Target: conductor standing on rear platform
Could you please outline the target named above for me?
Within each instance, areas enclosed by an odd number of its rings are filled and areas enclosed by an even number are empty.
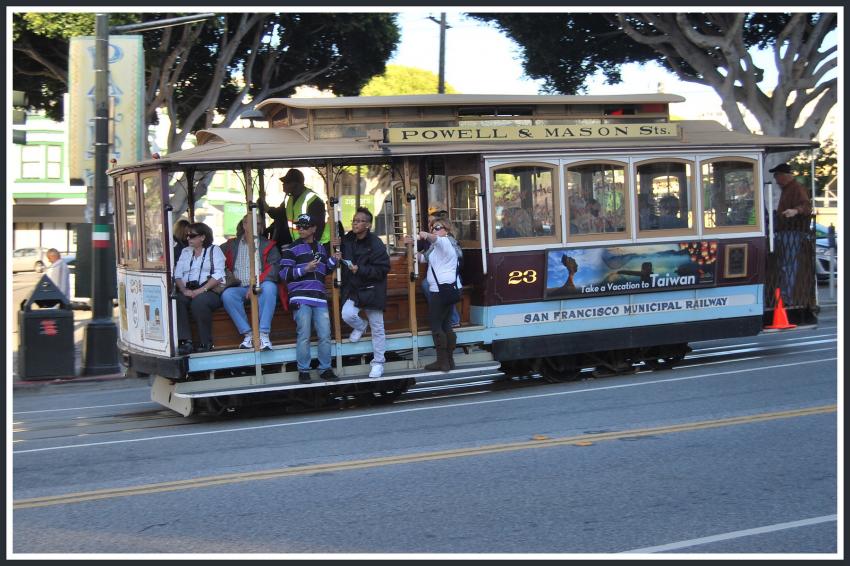
[[[306,214],[310,216],[316,224],[315,240],[325,246],[330,240],[330,230],[326,220],[327,211],[324,203],[318,194],[305,186],[303,173],[297,169],[292,168],[280,179],[283,185],[284,199],[279,207],[268,207],[264,201],[260,202],[274,222],[266,229],[265,237],[275,241],[281,249],[296,240],[300,237],[296,225],[296,221],[299,216]]]

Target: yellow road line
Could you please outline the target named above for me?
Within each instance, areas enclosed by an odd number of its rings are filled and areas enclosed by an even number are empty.
[[[95,500],[166,492],[245,482],[305,475],[327,472],[334,472],[473,456],[568,445],[586,446],[602,441],[675,433],[815,415],[836,412],[836,404],[803,409],[750,415],[660,427],[591,434],[552,439],[537,440],[459,449],[314,465],[221,475],[121,488],[99,490],[19,500],[14,502],[13,510],[86,502]]]

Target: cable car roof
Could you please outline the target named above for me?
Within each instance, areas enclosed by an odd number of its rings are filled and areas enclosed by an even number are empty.
[[[331,159],[335,160],[380,159],[393,156],[484,153],[488,154],[524,152],[545,153],[604,151],[725,149],[736,148],[757,149],[764,148],[769,152],[802,150],[817,147],[817,142],[797,138],[766,136],[731,131],[714,121],[675,121],[683,133],[680,138],[672,139],[587,140],[566,142],[540,141],[504,143],[473,140],[453,143],[385,144],[366,138],[344,138],[309,140],[296,128],[217,128],[196,132],[198,146],[167,155],[157,160],[152,159],[134,164],[121,164],[116,169],[147,167],[154,165],[176,168],[193,167],[204,170],[227,168],[237,163],[251,163],[255,166],[274,166],[297,161],[318,163]]]

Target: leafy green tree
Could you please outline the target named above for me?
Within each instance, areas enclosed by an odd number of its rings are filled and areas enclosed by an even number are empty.
[[[361,96],[381,96],[427,94],[437,94],[439,78],[435,73],[418,68],[398,65],[387,65],[386,70],[383,74],[372,78],[363,88],[360,93]],[[456,90],[447,83],[444,90],[448,94],[457,94]]]
[[[217,125],[228,126],[256,102],[267,98],[289,96],[300,85],[311,85],[343,95],[357,95],[369,78],[385,71],[385,63],[396,47],[400,37],[395,14],[339,13],[221,13],[206,21],[143,32],[146,60],[145,123],[155,124],[160,110],[169,116],[168,151],[178,150],[192,131],[213,126],[214,116],[222,117]],[[61,98],[67,90],[68,38],[79,35],[94,35],[94,13],[15,13],[13,17],[14,89],[27,92],[33,108],[45,110],[54,119],[62,119]],[[151,21],[176,17],[184,14],[110,14],[110,25]]]
[[[834,138],[830,137],[823,141],[816,154],[815,163],[815,197],[823,197],[825,188],[828,184],[834,189],[838,171],[836,146]],[[807,187],[811,187],[811,174],[812,152],[806,151],[799,154],[788,162],[795,171],[797,180]]]
[[[589,77],[600,69],[609,84],[621,82],[620,68],[623,64],[655,61],[684,81],[711,87],[717,92],[733,130],[749,132],[744,120],[745,109],[754,116],[764,134],[811,139],[816,136],[837,99],[838,83],[834,73],[837,67],[837,47],[826,45],[825,40],[837,27],[837,13],[627,13],[593,14],[570,13],[472,14],[474,18],[494,24],[523,48],[524,70],[529,77],[544,80],[545,91],[572,94],[582,92]],[[767,91],[762,84],[765,70],[756,66],[748,50],[753,47],[773,50],[778,80],[775,88]],[[771,156],[771,164],[785,160],[788,154]]]

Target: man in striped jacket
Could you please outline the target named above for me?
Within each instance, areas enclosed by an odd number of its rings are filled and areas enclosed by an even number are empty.
[[[317,222],[308,214],[300,214],[295,223],[300,237],[282,251],[280,278],[287,286],[290,308],[296,324],[297,339],[296,344],[296,357],[300,383],[307,383],[311,382],[310,371],[311,356],[310,348],[311,325],[315,328],[318,340],[318,357],[320,378],[329,381],[339,381],[331,366],[331,352],[330,323],[325,282],[326,275],[337,267],[341,256],[339,251],[328,257],[325,246],[316,241]]]

